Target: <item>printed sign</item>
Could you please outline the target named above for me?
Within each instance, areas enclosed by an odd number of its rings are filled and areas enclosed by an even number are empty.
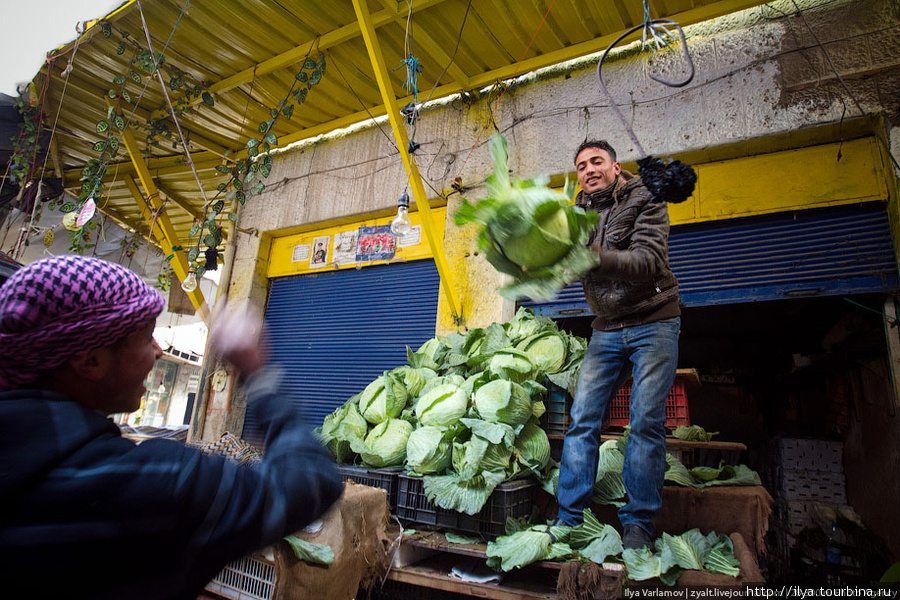
[[[303,262],[309,260],[310,256],[310,244],[298,244],[293,247],[292,256],[291,262]]]
[[[415,246],[421,243],[422,239],[422,228],[420,224],[412,227],[410,232],[397,238],[397,247],[400,248],[412,246]]]
[[[357,229],[335,233],[332,263],[333,262],[341,266],[355,263],[356,259],[357,242],[359,233]]]
[[[360,227],[359,231],[356,254],[356,261],[361,262],[366,261],[389,260],[394,257],[395,249],[395,238],[390,229],[390,225],[382,225],[380,226]]]

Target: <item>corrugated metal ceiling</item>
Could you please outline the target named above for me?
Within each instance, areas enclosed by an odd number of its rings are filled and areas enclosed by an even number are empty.
[[[208,200],[216,196],[218,185],[228,179],[214,169],[234,156],[245,156],[248,139],[261,136],[257,129],[295,84],[295,77],[307,58],[325,57],[326,73],[290,118],[280,117],[272,128],[280,146],[384,115],[383,104],[351,0],[148,0],[126,3],[102,20],[92,24],[77,42],[57,50],[33,82],[48,116],[60,115],[54,137],[53,163],[65,172],[65,185],[77,195],[82,166],[100,154],[92,148],[104,137],[95,126],[109,115],[109,90],[122,88],[113,79],[125,75],[130,103],[120,97],[117,107],[134,126],[135,136],[163,198],[170,199],[166,211],[179,237],[187,245],[191,227],[203,217],[204,198],[179,146],[159,136],[160,146],[147,146],[147,121],[169,113],[159,81],[128,64],[141,49],[149,48],[141,21],[146,21],[154,50],[165,55],[165,64],[186,73],[185,81],[205,82],[215,105],[194,99],[191,112],[178,117]],[[620,33],[644,20],[641,0],[367,0],[387,66],[402,66],[411,32],[414,53],[423,68],[418,77],[419,101],[479,88],[509,77],[603,50]],[[126,179],[136,173],[122,145],[106,172],[106,195],[99,208],[119,222],[138,229],[144,221]],[[686,25],[760,4],[758,0],[650,0],[651,18],[669,17]],[[412,99],[404,87],[405,67],[391,71],[393,91],[402,106]],[[184,91],[168,89],[174,103],[184,102]],[[74,62],[68,79],[63,73],[74,53]],[[170,84],[171,71],[162,78]]]

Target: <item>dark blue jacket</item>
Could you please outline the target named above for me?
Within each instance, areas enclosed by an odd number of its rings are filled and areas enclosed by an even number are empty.
[[[274,542],[315,520],[342,494],[343,485],[332,461],[285,399],[275,394],[278,377],[267,377],[262,373],[248,381],[248,411],[255,411],[266,440],[265,459],[255,467],[239,466],[216,456],[208,456],[173,440],[149,440],[138,445],[122,437],[114,422],[58,394],[33,389],[0,393],[0,596],[7,598],[189,599],[194,600],[206,584],[227,563]]]

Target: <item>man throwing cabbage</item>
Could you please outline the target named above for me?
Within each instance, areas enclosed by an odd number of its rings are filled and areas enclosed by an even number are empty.
[[[654,532],[653,519],[661,506],[665,466],[665,402],[676,375],[680,316],[677,280],[668,265],[669,220],[666,202],[653,200],[640,178],[622,170],[614,149],[605,141],[584,141],[575,152],[575,164],[580,190],[575,204],[599,214],[599,222],[589,241],[590,249],[599,256],[600,265],[582,277],[585,296],[595,317],[592,323],[593,332],[583,362],[572,410],[572,423],[565,437],[558,487],[559,509],[557,523],[575,526],[583,520],[583,509],[590,507],[603,422],[613,396],[632,373],[630,428],[624,465],[624,481],[628,501],[619,511],[625,549],[649,546]]]

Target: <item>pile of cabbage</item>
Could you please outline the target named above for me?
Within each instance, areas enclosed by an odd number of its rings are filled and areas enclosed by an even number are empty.
[[[620,534],[610,525],[601,523],[589,509],[585,509],[583,523],[575,527],[548,525],[529,526],[510,519],[507,524],[507,535],[487,544],[487,565],[498,571],[509,571],[541,560],[587,560],[600,564],[607,562],[624,563],[629,581],[642,581],[658,577],[665,585],[674,586],[683,570],[696,570],[736,577],[740,572],[740,562],[735,558],[732,540],[728,536],[714,532],[704,535],[696,528],[676,536],[664,533],[651,546],[636,550],[623,548]]]
[[[717,467],[699,466],[689,468],[671,454],[666,453],[665,485],[677,485],[685,487],[702,488],[720,486],[761,486],[761,479],[757,472],[745,465],[729,465],[721,464]],[[623,471],[628,437],[628,428],[623,437],[607,440],[600,445],[597,471],[592,492],[592,503],[597,504],[624,506],[626,499]],[[548,493],[556,496],[558,481],[558,468],[551,472],[543,487]]]
[[[559,330],[553,321],[522,308],[510,322],[434,338],[415,351],[407,349],[408,363],[386,372],[328,416],[315,432],[340,464],[363,464],[372,467],[404,467],[411,474],[423,476],[423,486],[428,499],[440,507],[473,515],[479,512],[494,489],[504,481],[530,477],[548,487],[559,469],[550,456],[550,443],[538,420],[545,411],[546,381],[573,391],[586,346],[586,340]]]
[[[585,246],[598,220],[598,214],[570,205],[576,187],[567,181],[564,193],[547,187],[550,178],[519,179],[511,178],[508,171],[507,141],[498,133],[489,141],[494,173],[486,178],[487,196],[474,205],[464,199],[454,218],[457,226],[475,222],[482,225],[478,238],[478,244],[489,262],[499,271],[512,276],[514,282],[499,289],[501,296],[513,299],[527,297],[540,301],[550,300],[566,285],[598,265],[599,258]]]

